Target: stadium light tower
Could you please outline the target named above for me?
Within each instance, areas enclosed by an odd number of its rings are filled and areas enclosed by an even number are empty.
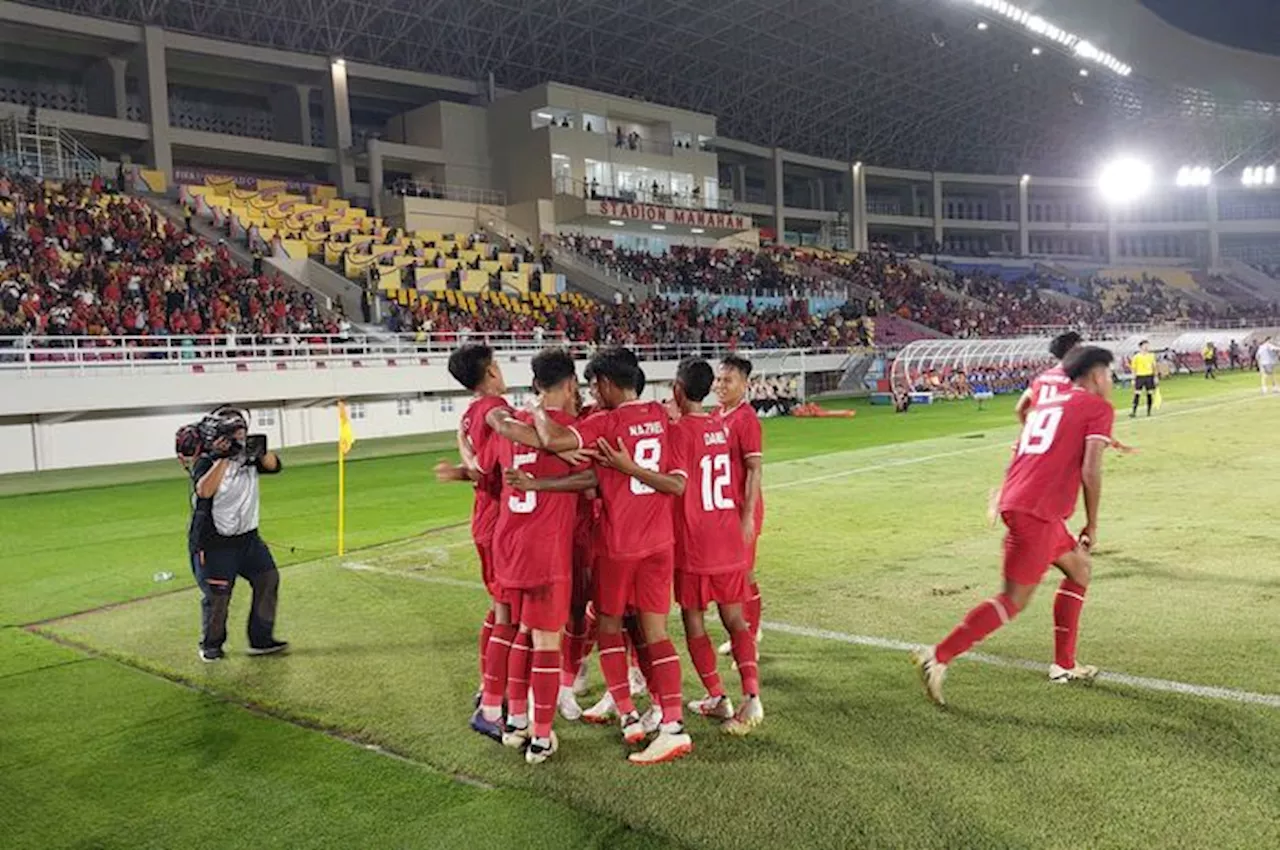
[[[1152,169],[1150,165],[1130,156],[1121,156],[1106,164],[1098,175],[1098,187],[1105,201],[1111,204],[1122,204],[1129,203],[1139,198],[1149,190],[1152,182]]]

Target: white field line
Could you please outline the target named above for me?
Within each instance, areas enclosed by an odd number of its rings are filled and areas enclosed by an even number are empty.
[[[937,460],[997,449],[1011,451],[1012,442],[1006,443],[984,443],[978,446],[931,454],[882,461],[836,472],[763,486],[766,492],[810,485],[875,471],[930,462]],[[1187,415],[1252,401],[1264,398],[1259,393],[1218,402],[1176,410],[1156,417],[1133,420],[1148,423],[1156,423],[1183,415]],[[805,461],[821,460],[822,455]],[[1013,422],[1006,424],[1012,430]],[[1123,415],[1123,411],[1118,411],[1118,416]],[[1005,428],[1005,424],[996,428]],[[904,447],[912,445],[907,442]]]
[[[1280,708],[1280,694],[1268,694],[1117,673],[1103,672],[1098,675],[1098,680],[1149,691],[1175,693],[1198,697]],[[762,627],[768,631],[821,640],[902,652],[926,648],[925,645],[874,636],[858,635],[764,620]],[[473,581],[386,569],[358,562],[349,562],[341,565],[343,569],[360,572],[481,591],[485,589],[483,584]],[[1011,659],[980,653],[970,653],[964,656],[966,660],[1002,667],[1047,672],[1048,665],[1020,659]]]

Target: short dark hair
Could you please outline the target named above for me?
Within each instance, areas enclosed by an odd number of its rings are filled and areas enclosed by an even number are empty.
[[[494,351],[489,346],[477,343],[462,345],[451,354],[448,363],[448,372],[466,389],[473,391],[479,386],[494,358]]]
[[[702,402],[710,392],[714,379],[714,373],[709,363],[701,358],[686,358],[677,365],[676,381],[682,386],[684,395],[694,402]]]
[[[602,350],[592,357],[586,368],[586,374],[591,378],[606,378],[622,390],[642,391],[644,384],[644,375],[633,352],[621,347],[610,347]]]
[[[1049,351],[1054,358],[1061,360],[1074,348],[1083,341],[1083,337],[1078,333],[1074,331],[1068,331],[1054,338],[1050,344]]]
[[[1148,345],[1150,340],[1144,339],[1139,342],[1139,348],[1143,345]]]
[[[744,378],[750,378],[753,367],[751,361],[738,355],[728,355],[721,360],[721,365],[725,367],[734,369],[740,373]]]
[[[1096,346],[1082,346],[1071,352],[1063,363],[1063,369],[1069,379],[1073,381],[1077,380],[1099,366],[1105,366],[1110,367],[1114,361],[1114,355],[1110,350]]]
[[[548,390],[571,378],[576,379],[576,364],[567,350],[557,347],[542,349],[531,361],[534,389],[541,391]]]

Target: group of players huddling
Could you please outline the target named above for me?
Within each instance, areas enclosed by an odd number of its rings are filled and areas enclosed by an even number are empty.
[[[480,635],[481,689],[471,728],[523,752],[528,763],[542,763],[557,751],[553,715],[603,724],[617,721],[627,745],[649,744],[628,757],[636,765],[680,759],[694,748],[683,724],[680,659],[666,629],[672,594],[681,607],[689,653],[707,694],[686,707],[697,714],[723,722],[725,732],[745,736],[763,720],[758,671],[760,596],[754,578],[756,543],[763,521],[761,427],[745,397],[752,364],[736,355],[722,360],[717,375],[704,359],[680,362],[670,402],[642,401],[645,377],[633,352],[614,347],[595,354],[583,374],[595,403],[582,407],[574,361],[564,349],[545,349],[531,361],[537,404],[517,412],[503,398],[507,385],[491,348],[467,344],[450,356],[449,373],[476,396],[461,419],[457,440],[462,463],[438,465],[438,478],[475,484],[472,530],[491,604]],[[1091,573],[1090,550],[1097,538],[1102,456],[1108,447],[1131,451],[1112,437],[1112,354],[1066,333],[1050,349],[1062,362],[1036,380],[1017,406],[1023,428],[994,509],[1006,526],[1003,592],[975,607],[941,644],[913,655],[930,699],[944,705],[942,686],[948,663],[1023,611],[1051,564],[1066,574],[1054,602],[1055,654],[1049,678],[1058,683],[1092,679],[1098,671],[1075,661],[1080,616]],[[703,619],[712,601],[731,638],[721,653],[733,655],[744,699],[735,713],[718,675],[716,656]],[[585,713],[576,703],[586,658],[595,642],[608,693]],[[1083,483],[1087,519],[1079,536],[1067,528]],[[638,712],[632,698],[647,689],[652,702],[645,713]],[[714,391],[720,406],[708,412],[702,403]]]
[[[545,349],[531,360],[537,403],[528,411],[514,411],[502,396],[508,387],[491,348],[467,344],[450,356],[449,373],[476,396],[461,419],[458,436],[461,464],[437,466],[439,479],[474,482],[473,534],[491,604],[480,637],[482,687],[471,728],[523,752],[529,764],[541,763],[557,751],[553,715],[603,724],[618,720],[625,743],[635,746],[654,736],[645,748],[628,756],[634,764],[665,763],[690,753],[693,746],[683,724],[680,659],[666,629],[672,594],[681,606],[688,648],[708,695],[687,705],[691,711],[722,722],[727,733],[745,736],[763,720],[756,655],[761,606],[753,574],[757,539],[763,520],[761,427],[745,397],[752,364],[738,357],[725,358],[717,375],[704,359],[680,362],[669,403],[643,401],[645,376],[633,352],[619,347],[598,352],[583,372],[595,403],[582,406],[574,360],[564,349]],[[713,601],[731,638],[726,651],[734,657],[744,698],[736,713],[717,673],[717,655],[704,626],[704,613]],[[574,690],[593,642],[598,646],[598,661],[609,693],[585,713],[577,705]],[[651,706],[641,715],[632,697],[647,689]],[[702,405],[713,389],[721,405],[712,412]],[[643,679],[634,674],[628,658],[633,657]]]

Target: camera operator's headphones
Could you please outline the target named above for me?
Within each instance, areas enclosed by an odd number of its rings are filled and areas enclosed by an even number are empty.
[[[175,453],[182,458],[193,458],[201,454],[204,445],[198,423],[181,426],[175,434]]]

